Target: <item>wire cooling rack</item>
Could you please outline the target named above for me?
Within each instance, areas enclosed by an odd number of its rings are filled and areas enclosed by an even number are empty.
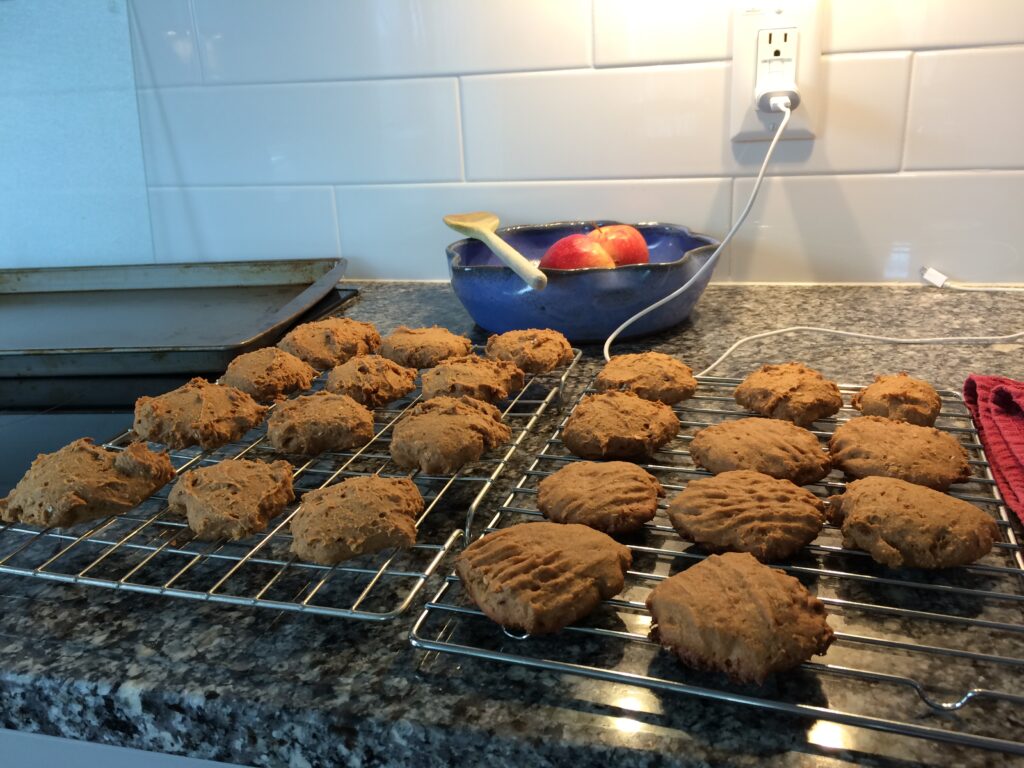
[[[758,686],[733,685],[720,675],[688,669],[648,639],[651,620],[644,603],[648,593],[660,581],[705,558],[704,550],[680,539],[669,523],[663,502],[654,520],[628,541],[634,559],[622,594],[605,602],[587,619],[553,637],[516,637],[485,618],[464,593],[457,576],[451,574],[414,624],[410,640],[415,647],[746,705],[794,715],[981,748],[1024,754],[1024,731],[1014,731],[1024,696],[1024,551],[996,488],[968,412],[957,392],[941,392],[943,409],[936,426],[957,436],[968,451],[975,477],[950,491],[994,515],[1002,537],[990,554],[971,566],[933,572],[911,569],[890,570],[873,562],[865,553],[844,548],[840,531],[831,525],[796,557],[778,567],[799,579],[826,604],[836,640],[827,655]],[[695,432],[710,424],[747,415],[734,402],[733,391],[739,380],[701,377],[697,396],[675,407],[682,424],[680,435],[643,465],[663,483],[669,499],[691,479],[710,474],[695,467],[686,449]],[[542,518],[535,505],[538,481],[573,460],[560,441],[564,420],[489,522],[488,531]],[[843,492],[843,476],[837,471],[810,489],[822,497]],[[835,418],[816,423],[818,438],[825,442],[837,424],[859,414],[845,407]],[[860,387],[842,386],[845,402]]]
[[[237,542],[198,540],[181,517],[167,510],[168,485],[127,514],[94,521],[69,529],[40,529],[16,523],[0,526],[0,572],[49,580],[229,604],[264,607],[375,621],[393,619],[407,610],[444,557],[462,536],[466,525],[515,452],[542,414],[558,403],[566,380],[581,355],[577,349],[573,361],[564,371],[528,377],[522,389],[500,407],[512,434],[511,441],[451,476],[431,476],[403,471],[392,463],[389,448],[393,426],[421,399],[419,385],[410,395],[374,412],[374,437],[358,449],[302,459],[277,453],[267,441],[265,422],[238,441],[209,452],[196,448],[170,452],[177,474],[234,457],[268,461],[291,459],[297,501],[271,522],[266,531]],[[303,562],[290,553],[291,534],[288,522],[299,507],[302,493],[361,475],[412,478],[425,499],[425,510],[417,521],[417,545],[407,550],[391,550],[361,557],[330,567]],[[115,450],[125,448],[134,436],[129,430],[104,445]],[[322,389],[326,375],[315,381],[312,390]]]

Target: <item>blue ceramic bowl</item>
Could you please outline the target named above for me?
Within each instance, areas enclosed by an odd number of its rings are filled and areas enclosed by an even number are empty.
[[[635,224],[648,244],[651,263],[628,265],[612,269],[545,270],[549,283],[543,291],[533,291],[480,241],[465,238],[446,248],[452,286],[460,301],[478,325],[493,333],[530,328],[550,328],[561,332],[574,342],[602,341],[625,320],[683,285],[709,260],[717,244],[715,240],[676,225],[657,223]],[[505,227],[497,233],[535,264],[553,243],[565,236],[616,223],[605,221],[590,222],[577,221]],[[687,291],[629,327],[622,339],[653,333],[672,326],[687,318],[711,278],[714,264]]]

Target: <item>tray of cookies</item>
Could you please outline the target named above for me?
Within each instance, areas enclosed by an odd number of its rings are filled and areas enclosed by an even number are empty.
[[[480,534],[456,559],[456,567],[421,613],[410,635],[414,647],[650,689],[655,696],[689,695],[813,719],[834,729],[837,723],[1024,755],[1024,738],[1006,730],[1024,700],[1011,681],[1024,665],[1024,556],[1018,523],[1002,503],[968,410],[958,392],[940,391],[906,374],[884,375],[868,386],[836,384],[802,363],[766,365],[743,380],[692,376],[689,368],[660,352],[614,357],[579,397]]]
[[[37,459],[8,497],[0,500],[0,572],[70,583],[215,602],[379,621],[405,614],[445,556],[462,537],[466,524],[542,414],[560,406],[565,381],[580,356],[559,333],[526,330],[492,338],[486,349],[442,328],[399,328],[383,339],[373,325],[339,317],[297,326],[276,345],[236,356],[216,383],[197,377],[173,391],[137,400],[132,428],[100,446],[85,438]]]

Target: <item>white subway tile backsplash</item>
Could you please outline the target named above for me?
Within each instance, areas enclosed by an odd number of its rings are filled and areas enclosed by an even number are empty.
[[[1024,108],[1020,98],[1024,91],[1024,46],[920,53],[916,55],[912,91],[910,96],[905,169],[1024,168],[1024,143],[1021,130]]]
[[[1019,215],[1019,201],[1024,198],[1024,172],[940,173],[778,178],[765,180],[758,203],[732,243],[732,278],[738,281],[859,282],[892,281],[918,281],[920,267],[932,266],[958,280],[1024,282],[1024,218]],[[734,208],[746,202],[753,180],[742,178],[734,183]]]
[[[144,90],[138,95],[149,184],[157,186],[223,185],[260,185],[458,180],[461,172],[456,83],[454,79],[422,79],[366,83],[334,83]]]
[[[274,188],[249,187],[245,188],[158,188],[149,190],[149,200],[155,257],[158,262],[219,261],[258,259],[324,258],[339,256],[333,193],[330,187],[290,187]]]
[[[472,180],[558,179],[696,176],[721,175],[727,148],[725,110],[729,68],[724,62],[676,66],[469,77],[462,79],[462,99],[466,176]]]
[[[132,46],[137,87],[171,86],[198,84],[202,82],[199,53],[188,0],[130,0]]]
[[[349,259],[350,277],[397,279],[444,279],[448,277],[445,247],[461,237],[442,223],[443,215],[472,210],[492,210],[500,216],[503,225],[604,218],[628,222],[655,220],[686,225],[695,231],[720,237],[727,229],[731,215],[729,179],[692,179],[688,180],[636,180],[585,182],[405,185],[339,187],[335,189],[343,256]],[[722,261],[715,272],[720,279],[728,276],[728,265]]]
[[[731,4],[701,0],[594,0],[594,58],[596,66],[623,66],[643,64],[720,60],[730,58],[730,32]]]
[[[431,0],[427,3],[416,0],[307,0],[297,3],[274,0],[194,0],[196,20],[203,48],[206,75],[209,82],[245,83],[394,77],[534,69],[557,69],[590,65],[590,0]]]
[[[835,52],[956,47],[1024,42],[1024,4],[1019,0],[831,0],[830,24],[826,24],[825,50]]]

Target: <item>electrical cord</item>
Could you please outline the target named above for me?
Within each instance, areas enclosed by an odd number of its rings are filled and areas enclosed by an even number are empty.
[[[951,280],[943,273],[931,267],[925,267],[921,269],[921,277],[927,282],[939,288],[947,288],[960,291],[977,292],[1017,292],[1024,291],[1024,287],[998,284],[969,284]]]

